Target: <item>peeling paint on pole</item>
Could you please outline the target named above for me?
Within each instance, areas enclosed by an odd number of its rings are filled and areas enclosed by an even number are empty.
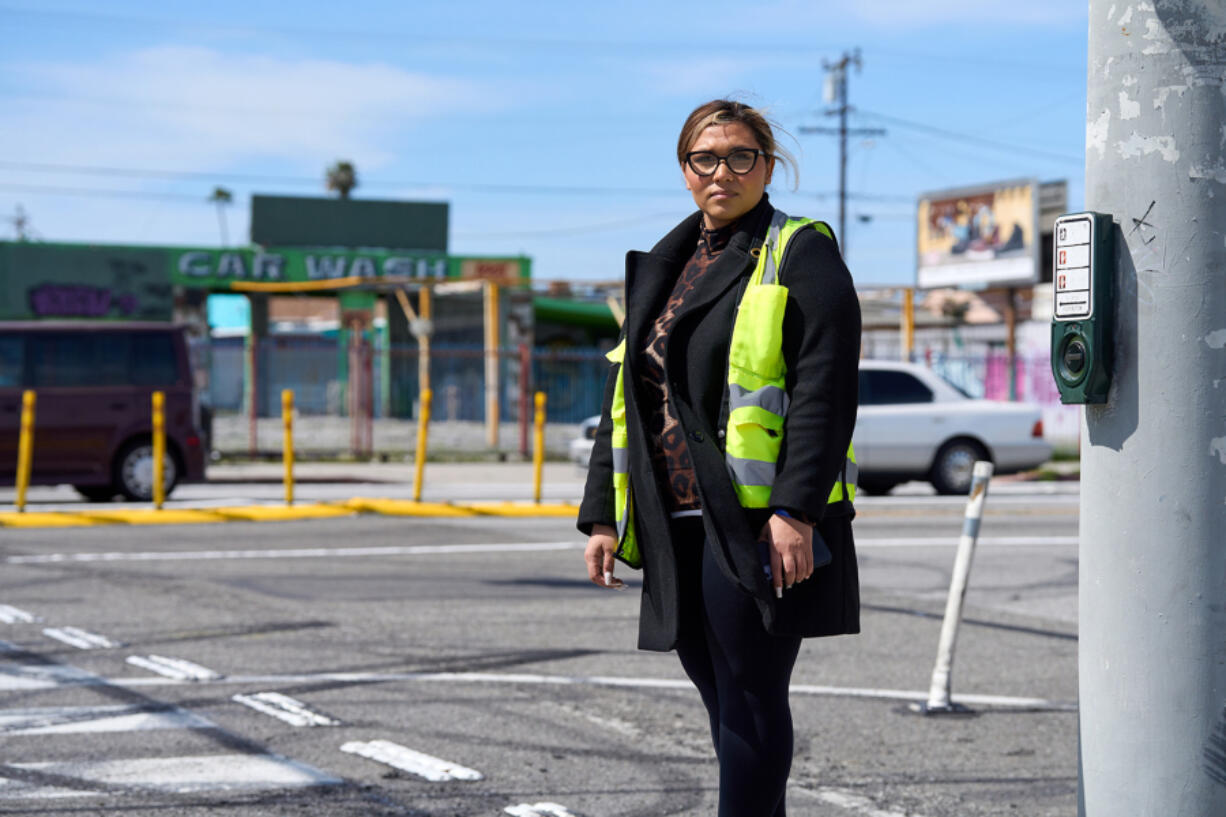
[[[1091,0],[1088,62],[1086,208],[1114,216],[1118,245],[1115,373],[1107,404],[1086,406],[1083,430],[1080,583],[1081,817],[1115,817],[1122,814],[1226,814],[1226,571],[1226,360],[1226,97],[1226,5],[1218,0],[1160,0],[1123,3]]]

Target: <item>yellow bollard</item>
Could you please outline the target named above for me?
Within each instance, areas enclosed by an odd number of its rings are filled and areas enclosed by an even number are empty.
[[[282,393],[282,406],[284,433],[283,440],[285,503],[292,506],[294,499],[294,479],[293,475],[294,459],[293,436],[293,411],[294,391],[286,388]]]
[[[423,389],[420,395],[421,408],[418,423],[413,498],[414,502],[420,502],[423,485],[424,469],[426,460],[428,427],[430,419],[432,396],[432,389]]]
[[[546,418],[546,403],[547,397],[544,392],[538,391],[535,395],[534,476],[534,500],[538,505],[541,501],[542,487],[542,472],[545,453],[544,438],[544,430]]]
[[[36,401],[36,393],[30,389],[23,392],[16,485],[16,504],[18,513],[24,513],[31,471]]]
[[[153,473],[152,496],[155,509],[161,510],[163,506],[165,497],[164,474],[165,441],[164,410],[165,394],[161,391],[156,391],[152,393],[153,449]]]

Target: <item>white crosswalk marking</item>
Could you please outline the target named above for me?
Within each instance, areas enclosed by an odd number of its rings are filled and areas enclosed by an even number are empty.
[[[312,766],[270,753],[201,754],[202,745],[215,745],[212,737],[220,728],[207,718],[178,707],[151,702],[146,704],[48,707],[0,710],[0,740],[5,750],[5,770],[0,776],[0,803],[86,797],[130,797],[145,792],[174,793],[275,791],[342,784],[343,780]],[[110,686],[104,679],[77,667],[55,664],[11,664],[11,660],[31,660],[27,650],[0,640],[0,670],[0,689],[61,689]],[[169,735],[157,742],[163,756],[97,760],[89,758],[85,748],[53,751],[52,756],[78,758],[70,760],[25,759],[20,753],[46,750],[47,740],[76,738],[89,733],[137,733],[158,729]],[[184,677],[220,678],[215,672],[183,660],[149,655],[146,661],[167,671],[176,670]],[[116,737],[114,745],[144,745],[118,741]],[[71,746],[87,747],[91,744],[75,742]],[[187,750],[174,755],[174,746]]]
[[[160,707],[115,705],[111,706],[41,708],[18,710],[0,710],[0,735],[36,735],[117,732],[193,728],[211,728],[215,725],[207,719],[177,707]]]
[[[126,659],[127,663],[138,666],[160,675],[177,680],[188,681],[207,681],[221,679],[222,675],[212,670],[195,663],[182,659],[156,655],[147,656],[130,656]]]
[[[83,650],[115,648],[125,646],[121,643],[112,641],[104,636],[71,626],[55,628],[44,628],[43,633],[47,636]]]
[[[577,817],[574,814],[559,804],[548,802],[539,802],[532,804],[520,804],[504,808],[504,812],[515,817]]]
[[[70,685],[81,685],[97,683],[99,679],[93,674],[72,666],[48,664],[36,664],[34,665],[0,665],[0,691],[47,689]]]
[[[12,624],[19,623],[32,623],[40,620],[37,616],[21,609],[5,604],[0,604],[0,623]]]
[[[456,780],[478,781],[483,779],[483,775],[477,771],[443,759],[431,756],[386,740],[375,740],[367,742],[352,741],[342,745],[341,750],[348,753],[352,753],[416,775],[434,782],[442,782]]]
[[[340,784],[341,780],[305,764],[272,754],[259,755],[227,754],[220,755],[144,758],[105,761],[9,763],[15,769],[77,779],[84,783],[81,790],[31,786],[20,781],[3,781],[10,786],[0,786],[0,799],[58,797],[96,795],[107,787],[178,793],[190,793],[210,791],[242,791],[279,789]],[[88,789],[89,784],[100,785],[98,790]]]
[[[232,700],[297,727],[306,727],[338,725],[339,721],[312,711],[303,703],[291,697],[275,692],[263,692],[251,694],[237,694],[232,696]]]

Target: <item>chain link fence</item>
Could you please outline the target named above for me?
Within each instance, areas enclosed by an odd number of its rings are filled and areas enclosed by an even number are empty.
[[[204,356],[209,374],[206,400],[213,412],[212,447],[223,455],[276,453],[280,445],[280,395],[283,388],[295,391],[296,444],[303,453],[408,456],[414,449],[419,406],[419,349],[415,346],[346,346],[340,339],[309,335],[278,335],[259,342],[251,354],[243,337],[213,338]],[[430,451],[454,457],[525,454],[533,418],[533,393],[543,391],[547,397],[546,447],[550,457],[562,457],[583,420],[599,413],[609,365],[601,348],[505,349],[498,351],[498,440],[492,445],[486,423],[485,352],[481,346],[436,344],[429,351],[432,394]],[[916,356],[914,362],[927,366],[972,398],[1031,401],[1042,407],[1049,438],[1056,444],[1075,447],[1079,425],[1077,408],[1061,406],[1047,357],[1016,356],[1012,377],[1006,352],[991,350],[984,354],[956,355],[931,352]],[[254,368],[258,409],[252,416],[244,392],[245,372]]]

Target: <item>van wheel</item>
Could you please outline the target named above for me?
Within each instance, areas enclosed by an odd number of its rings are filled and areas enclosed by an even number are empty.
[[[973,468],[976,461],[989,459],[986,450],[976,441],[964,438],[948,441],[937,453],[930,475],[930,482],[940,495],[964,495],[968,493],[973,479]]]
[[[109,502],[116,496],[117,490],[111,485],[73,485],[74,489],[85,499],[92,502]]]
[[[127,444],[116,458],[114,470],[114,483],[125,498],[131,501],[150,501],[153,497],[153,451],[151,442],[138,440]],[[163,480],[165,496],[169,497],[178,480],[178,469],[174,458],[167,449],[163,462]]]

